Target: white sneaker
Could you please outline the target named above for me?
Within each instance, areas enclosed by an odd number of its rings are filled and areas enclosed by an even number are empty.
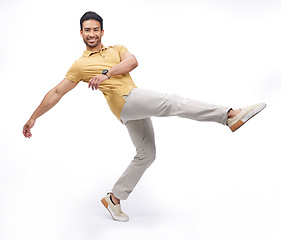
[[[228,118],[227,123],[233,133],[235,131],[250,119],[265,108],[266,106],[266,104],[264,103],[260,103],[258,104],[242,108],[240,109],[242,110],[238,115],[233,118]]]
[[[101,201],[103,205],[104,205],[111,215],[113,219],[114,220],[124,222],[128,221],[129,219],[128,215],[122,212],[121,207],[121,205],[119,204],[114,205],[110,198],[111,193],[108,193]]]

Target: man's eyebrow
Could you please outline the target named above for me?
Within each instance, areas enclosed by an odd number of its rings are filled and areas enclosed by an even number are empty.
[[[86,27],[84,27],[84,30],[88,30],[92,28]],[[100,27],[95,27],[92,29],[100,29]]]

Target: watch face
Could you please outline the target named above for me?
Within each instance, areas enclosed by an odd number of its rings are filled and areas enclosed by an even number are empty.
[[[106,75],[108,72],[107,68],[106,70],[105,68],[102,72],[103,75]]]

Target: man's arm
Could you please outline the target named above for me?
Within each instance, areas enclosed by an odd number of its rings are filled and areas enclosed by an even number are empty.
[[[123,75],[128,73],[134,69],[138,66],[138,63],[136,59],[133,54],[129,52],[126,52],[121,55],[121,62],[116,65],[110,69],[108,73],[109,77],[119,75]],[[92,78],[89,82],[89,89],[90,87],[94,90],[95,89],[97,90],[101,82],[102,82],[108,79],[109,78],[105,75],[100,74]]]
[[[137,60],[133,54],[129,52],[126,52],[121,55],[121,62],[110,69],[109,70],[109,75],[112,76],[127,74],[128,73],[134,69],[138,66],[138,64]]]
[[[38,107],[34,112],[26,124],[24,125],[23,130],[23,135],[29,139],[32,135],[30,130],[34,125],[37,118],[41,116],[49,110],[58,103],[62,96],[75,87],[78,84],[75,82],[73,82],[67,79],[65,79],[62,81],[55,87],[47,93],[41,103]]]

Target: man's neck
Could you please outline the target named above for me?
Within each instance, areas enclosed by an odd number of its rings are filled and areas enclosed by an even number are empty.
[[[103,46],[104,45],[100,44],[99,45],[93,48],[92,48],[88,46],[87,46],[86,50],[87,48],[87,51],[96,52],[100,52],[102,50]]]

